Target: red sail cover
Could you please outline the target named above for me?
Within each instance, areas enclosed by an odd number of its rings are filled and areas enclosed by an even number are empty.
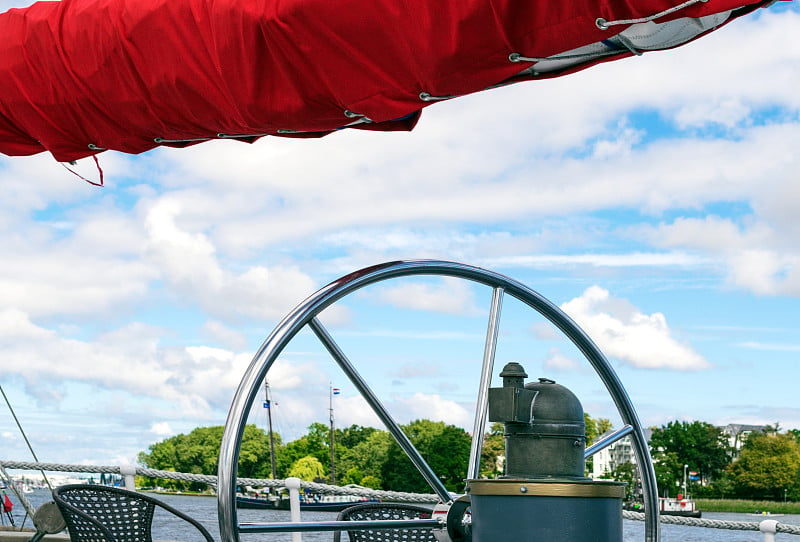
[[[674,0],[66,0],[41,2],[0,14],[0,152],[9,155],[28,155],[48,150],[58,161],[70,161],[108,149],[137,154],[160,145],[184,145],[224,136],[251,141],[263,135],[318,136],[348,126],[380,130],[409,130],[415,125],[421,109],[439,99],[468,94],[507,82],[563,75],[596,63],[642,52],[624,32],[637,36],[635,27],[693,20],[705,21],[704,33],[758,6],[742,0],[691,0],[680,5]],[[698,36],[679,32],[686,24],[670,27],[681,36],[654,45],[644,42],[643,50],[673,47]]]

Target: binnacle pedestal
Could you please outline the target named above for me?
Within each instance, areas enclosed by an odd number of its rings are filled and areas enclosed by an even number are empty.
[[[523,383],[527,375],[520,364],[513,362],[506,365],[500,375],[503,379],[503,387],[489,389],[489,420],[505,423],[506,475],[497,480],[468,480],[472,519],[471,531],[474,542],[525,541],[596,542],[620,542],[622,538],[622,500],[624,496],[624,483],[610,481],[594,481],[584,476],[585,427],[581,403],[571,391],[552,380],[541,377],[537,382]]]

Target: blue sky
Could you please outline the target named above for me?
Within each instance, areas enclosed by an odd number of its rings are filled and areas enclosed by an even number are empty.
[[[317,288],[356,269],[388,260],[422,258],[454,260],[489,268],[526,283],[566,310],[609,356],[646,426],[693,419],[714,423],[780,423],[783,428],[800,428],[797,382],[800,351],[800,157],[800,9],[797,2],[780,2],[681,48],[607,64],[564,78],[510,86],[430,106],[413,133],[343,132],[315,141],[266,138],[250,146],[226,140],[181,150],[161,149],[137,157],[108,152],[99,156],[108,185],[100,190],[81,181],[45,155],[23,158],[0,157],[0,244],[0,379],[41,461],[115,465],[132,459],[152,443],[198,426],[223,424],[237,384],[254,352],[280,318]],[[408,279],[358,292],[321,316],[324,323],[400,423],[427,416],[470,428],[491,292],[458,281]],[[270,376],[278,428],[290,440],[314,421],[326,422],[329,383],[343,390],[336,402],[337,425],[375,423],[353,389],[307,332],[292,343]],[[496,362],[521,361],[531,379],[546,375],[573,389],[591,415],[619,420],[600,382],[576,350],[531,311],[506,300]],[[0,414],[1,458],[30,459],[10,415]],[[85,176],[97,176],[91,159],[77,165]],[[263,411],[255,408],[252,421],[264,424]],[[0,0],[0,10],[25,3]]]

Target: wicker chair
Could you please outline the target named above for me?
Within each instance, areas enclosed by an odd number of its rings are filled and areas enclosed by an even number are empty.
[[[433,509],[422,506],[396,503],[367,503],[349,507],[339,513],[337,520],[344,521],[387,520],[418,519],[430,519]],[[363,530],[347,531],[350,542],[437,542],[431,529],[422,529]],[[340,542],[341,532],[334,532],[334,542]]]
[[[53,498],[64,518],[72,542],[152,542],[151,528],[156,507],[163,509],[194,526],[208,542],[214,542],[213,537],[199,522],[159,500],[149,496],[118,488],[96,485],[75,484],[57,487],[53,491]]]

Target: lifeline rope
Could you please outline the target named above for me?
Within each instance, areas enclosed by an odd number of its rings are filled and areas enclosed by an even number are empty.
[[[710,528],[734,530],[746,530],[759,531],[760,523],[756,522],[747,522],[707,519],[664,515],[660,516],[660,523]],[[791,534],[800,535],[800,525],[795,525],[783,524],[778,522],[776,528],[778,532],[783,532]],[[645,517],[644,513],[629,511],[623,511],[623,518],[631,520],[644,521]]]
[[[376,490],[365,488],[354,488],[329,485],[302,481],[300,486],[321,494],[338,495],[351,495],[367,497],[390,501],[409,502],[424,502],[435,503],[439,502],[439,498],[433,494],[422,494]],[[78,473],[99,473],[122,474],[120,466],[71,465],[67,464],[25,462],[0,460],[0,465],[7,468],[29,470],[41,469],[49,471],[56,471]],[[217,476],[211,475],[184,473],[136,467],[135,471],[137,475],[153,478],[161,478],[204,483],[217,486]],[[248,478],[237,478],[237,485],[245,485],[276,488],[286,487],[283,480]]]
[[[344,487],[302,481],[300,486],[321,494],[361,496],[375,498],[387,501],[438,503],[440,498],[433,494],[422,494]],[[122,474],[120,466],[71,465],[67,464],[23,462],[0,460],[0,468],[56,471],[76,473],[101,473]],[[660,523],[721,529],[759,531],[760,523],[694,518],[675,516],[660,516]],[[216,486],[218,477],[211,475],[193,474],[136,467],[136,474],[141,476],[199,482]],[[285,480],[246,478],[237,478],[237,484],[274,488],[285,487]],[[800,525],[790,525],[777,522],[777,532],[800,535]],[[641,512],[623,511],[623,519],[645,521],[645,515]]]

